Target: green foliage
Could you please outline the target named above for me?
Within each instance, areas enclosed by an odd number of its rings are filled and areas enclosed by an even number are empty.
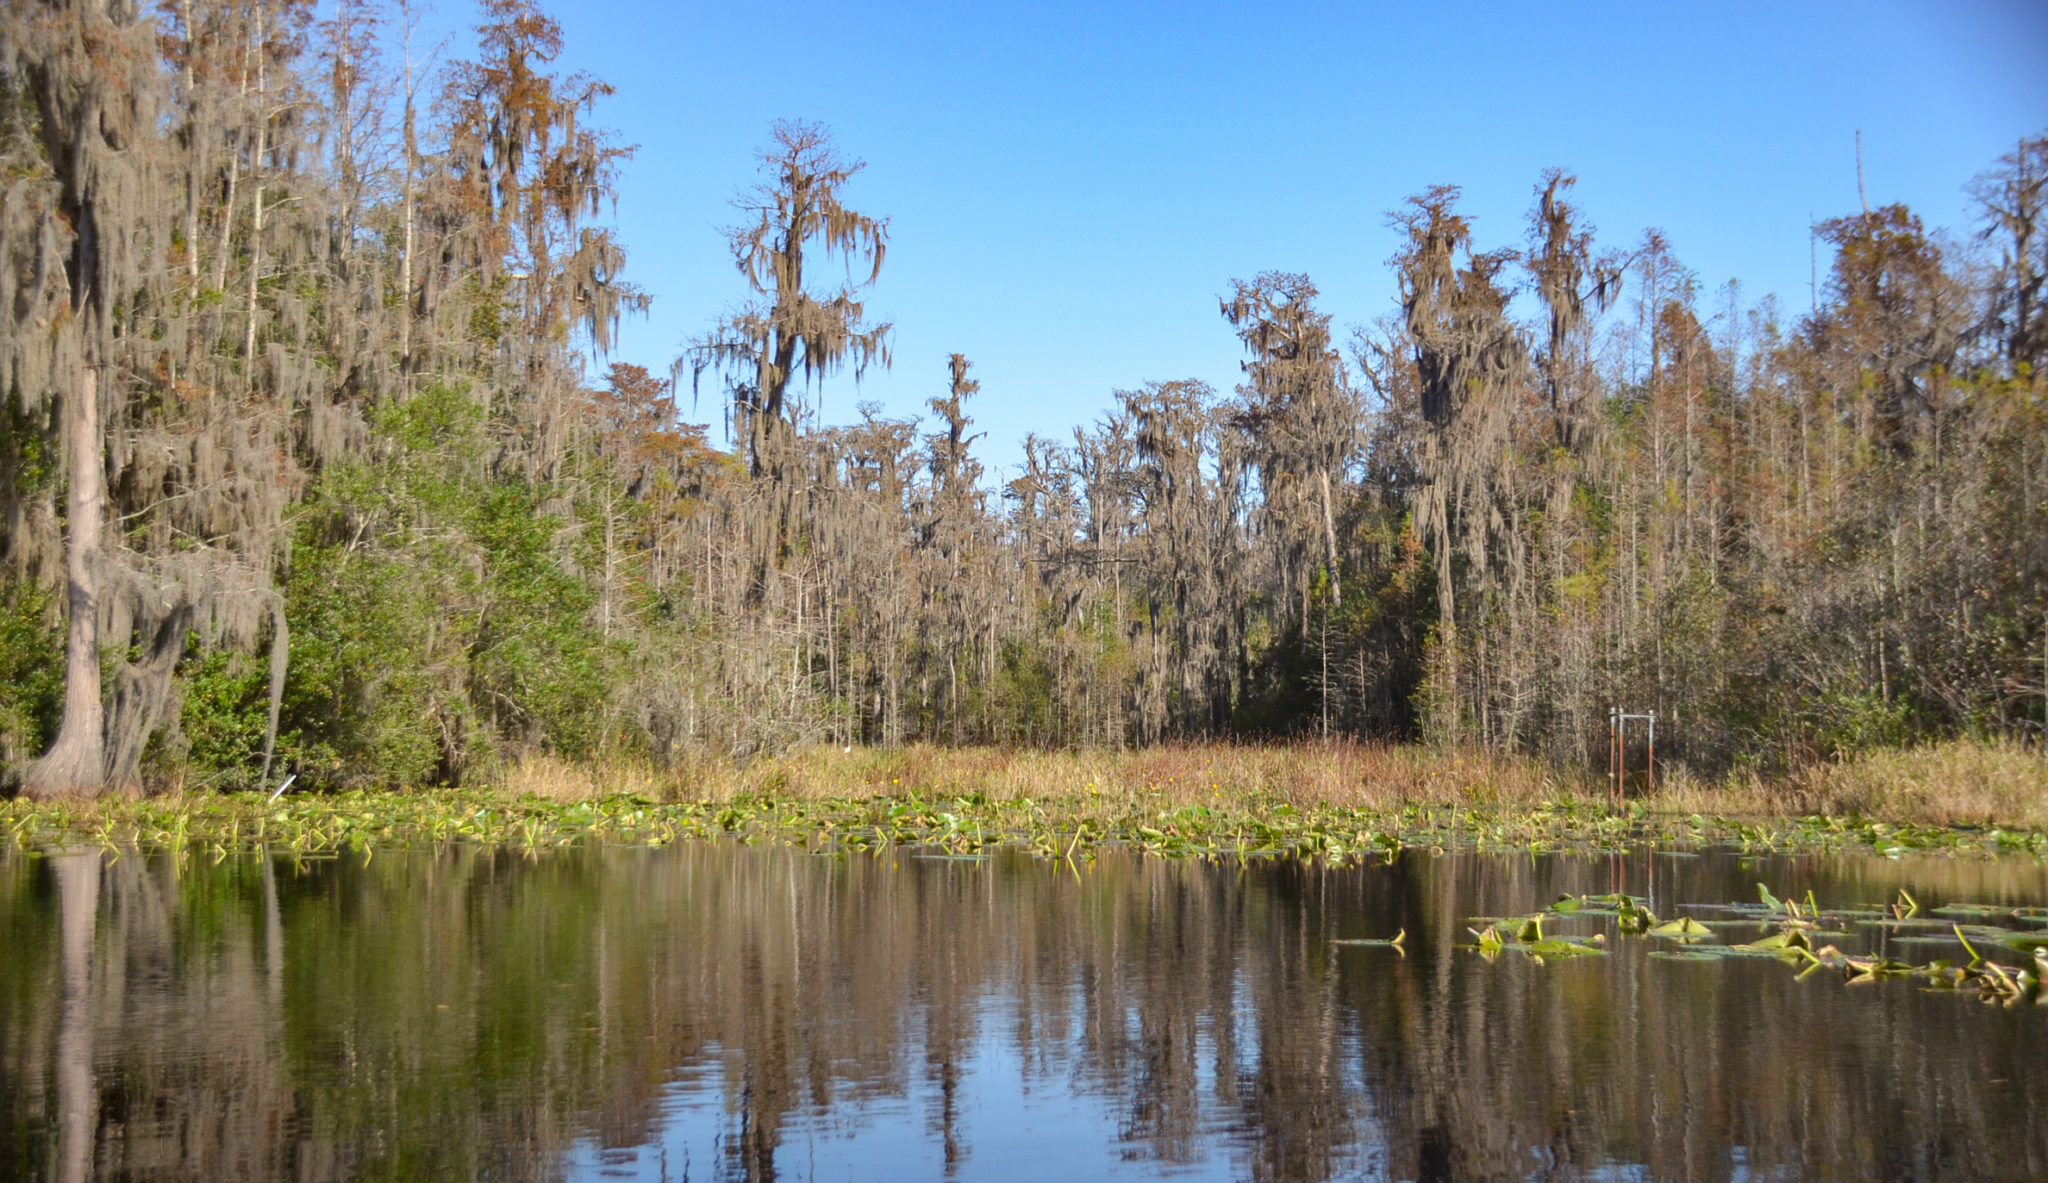
[[[19,780],[23,768],[53,739],[60,719],[62,694],[63,633],[55,594],[14,573],[0,580],[0,792],[9,791]],[[48,495],[56,477],[52,454],[58,438],[53,423],[46,417],[27,413],[17,392],[6,390],[0,400],[0,505],[25,502]],[[0,556],[18,557],[21,537],[0,538]],[[0,102],[15,94],[12,88],[0,86]]]
[[[19,578],[0,583],[0,790],[17,780],[25,763],[40,753],[54,735],[60,719],[62,696],[63,634],[51,609],[52,593]]]
[[[1040,647],[1009,643],[1004,646],[991,693],[1002,721],[1001,726],[1011,734],[1024,737],[1027,742],[1050,743],[1055,733],[1056,701],[1056,673],[1049,654]]]
[[[489,767],[507,744],[587,755],[599,741],[606,649],[587,621],[594,594],[564,568],[553,541],[560,523],[543,512],[545,490],[490,473],[484,460],[488,442],[482,410],[459,388],[431,386],[379,415],[373,428],[387,452],[378,461],[353,461],[327,470],[307,501],[287,597],[294,638],[283,729],[301,772],[319,783],[402,785],[452,783]]]
[[[268,718],[268,680],[266,664],[246,654],[217,651],[199,654],[195,640],[184,663],[179,726],[186,745],[183,770],[188,787],[227,790],[256,789],[261,764],[263,740]]]
[[[46,415],[29,414],[24,408],[18,393],[10,392],[0,403],[0,492],[12,499],[25,499],[50,491],[56,479],[55,451],[58,445],[56,425]]]
[[[1816,697],[1810,708],[1818,741],[1824,754],[1847,754],[1875,748],[1902,746],[1912,737],[1913,714],[1908,703],[1899,698],[1886,699],[1868,688],[1835,690]]]

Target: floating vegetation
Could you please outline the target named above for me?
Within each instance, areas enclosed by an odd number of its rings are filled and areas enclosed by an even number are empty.
[[[1574,800],[1505,809],[1413,804],[1394,808],[1300,807],[1280,794],[1261,791],[1170,808],[1140,792],[1001,800],[982,795],[927,797],[917,794],[835,798],[744,796],[727,801],[663,802],[628,794],[571,802],[492,789],[292,795],[225,794],[44,804],[21,800],[0,802],[0,825],[17,846],[30,849],[86,843],[126,849],[190,849],[217,855],[264,848],[301,855],[460,843],[499,844],[534,850],[585,843],[655,846],[702,837],[781,841],[816,851],[853,852],[908,847],[933,855],[975,855],[997,846],[1023,849],[1053,861],[1085,860],[1099,848],[1116,847],[1167,858],[1299,858],[1341,863],[1390,858],[1403,851],[1505,853],[1686,848],[1726,847],[1753,853],[1868,851],[1903,847],[1943,856],[2048,856],[2048,838],[1997,834],[1816,817],[1767,821],[1651,814],[1640,806],[1621,812]],[[1625,931],[1644,931],[1657,924],[1637,900],[1616,894],[1553,903],[1550,910],[1620,918]],[[1769,898],[1736,911],[1737,916],[1807,919],[1813,901],[1780,900]],[[1882,911],[1898,919],[1918,912],[1904,900]]]
[[[1698,946],[1654,951],[1648,955],[1654,959],[1691,962],[1717,962],[1732,954],[1728,946]]]
[[[1483,928],[1468,928],[1476,943],[1467,947],[1475,949],[1490,960],[1505,951],[1524,953],[1540,964],[1548,957],[1567,957],[1604,954],[1605,934],[1586,936],[1566,936],[1546,935],[1542,929],[1544,914],[1540,912],[1527,917],[1494,921]]]
[[[1832,971],[1851,984],[1896,978],[1915,980],[1931,990],[1975,990],[1986,1002],[2048,1004],[2048,934],[1984,922],[1998,920],[2020,924],[2038,921],[2044,909],[1961,903],[1926,910],[1903,889],[1885,914],[1873,909],[1825,910],[1809,891],[1803,900],[1776,897],[1765,884],[1758,884],[1759,903],[1684,904],[1684,908],[1740,914],[1741,920],[1715,922],[1723,926],[1753,923],[1775,930],[1750,942],[1706,942],[1717,930],[1688,915],[1661,924],[1642,904],[1627,895],[1562,896],[1528,918],[1489,921],[1484,928],[1468,928],[1477,940],[1472,947],[1492,961],[1504,951],[1519,950],[1541,957],[1603,952],[1605,933],[1584,937],[1548,937],[1541,931],[1544,916],[1613,917],[1622,934],[1669,938],[1679,946],[1655,949],[1648,956],[1661,960],[1706,963],[1746,957],[1778,959],[1798,969],[1801,976]],[[1936,959],[1921,963],[1902,961],[1882,953],[1848,953],[1826,940],[1847,938],[1849,933],[1822,928],[1852,911],[1863,916],[1862,926],[1885,934],[1890,945],[1959,945],[1968,961]],[[2014,967],[1985,957],[1984,947],[2027,954],[2028,962]]]
[[[1391,948],[1405,953],[1406,929],[1402,928],[1394,937],[1385,939],[1357,938],[1346,938],[1334,939],[1331,944],[1341,946]]]

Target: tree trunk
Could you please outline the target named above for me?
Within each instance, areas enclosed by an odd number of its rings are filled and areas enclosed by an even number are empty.
[[[71,457],[66,536],[66,565],[69,619],[67,636],[64,710],[58,737],[51,749],[27,770],[23,793],[37,800],[73,794],[94,797],[106,789],[103,755],[103,707],[101,698],[98,571],[105,496],[105,479],[99,418],[98,369],[87,365],[67,412]]]
[[[283,692],[289,668],[290,641],[283,594],[276,593],[272,603],[273,627],[269,667],[267,719],[261,771],[261,783],[268,786],[280,720]]]
[[[1459,693],[1459,641],[1456,622],[1453,564],[1446,494],[1440,479],[1433,483],[1427,494],[1433,501],[1435,560],[1438,608],[1438,638],[1442,675],[1439,715],[1440,739],[1455,744],[1459,738],[1459,721],[1462,715]]]
[[[1334,606],[1341,609],[1342,603],[1341,579],[1334,527],[1330,473],[1328,467],[1319,469],[1322,516],[1326,549],[1326,560]]]

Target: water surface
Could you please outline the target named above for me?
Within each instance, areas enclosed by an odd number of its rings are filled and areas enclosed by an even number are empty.
[[[331,859],[0,852],[0,1177],[65,1179],[794,1179],[2035,1177],[2048,1176],[2048,1006],[1999,1007],[1903,981],[1854,986],[1763,959],[1697,964],[1648,957],[1656,942],[1612,935],[1613,954],[1542,964],[1514,954],[1490,963],[1468,948],[1470,917],[1526,913],[1561,894],[1629,889],[1669,916],[1684,903],[1756,899],[1755,882],[1830,905],[1891,900],[1903,886],[1923,902],[2048,902],[2048,870],[2036,861],[1636,856],[1405,856],[1372,866],[1171,862],[1112,853],[1078,868],[1007,853],[983,860],[813,853],[709,842],[662,849],[450,850]],[[1854,939],[1918,962],[1947,951],[1865,925]],[[1405,931],[1406,951],[1333,943]]]

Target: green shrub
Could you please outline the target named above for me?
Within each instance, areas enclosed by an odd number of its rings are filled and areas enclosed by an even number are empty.
[[[11,579],[0,584],[0,790],[10,790],[19,779],[23,767],[53,739],[61,717],[63,685],[63,632],[51,608],[54,593],[23,580]]]

